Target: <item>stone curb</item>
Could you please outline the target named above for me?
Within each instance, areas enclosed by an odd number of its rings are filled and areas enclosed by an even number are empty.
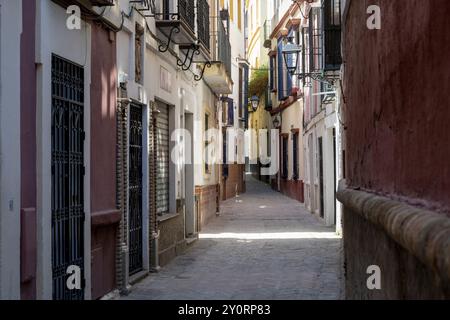
[[[437,274],[445,282],[450,283],[450,218],[432,211],[414,207],[388,198],[379,196],[365,192],[355,190],[340,186],[337,195],[338,200],[351,211],[359,214],[375,225],[382,228],[390,237]]]

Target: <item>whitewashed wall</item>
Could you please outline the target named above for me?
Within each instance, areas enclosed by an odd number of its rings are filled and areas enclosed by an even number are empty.
[[[20,299],[20,170],[20,121],[20,35],[22,31],[22,0],[0,0],[0,299]]]
[[[82,30],[70,30],[66,28],[66,21],[68,17],[65,10],[51,1],[39,0],[37,7],[37,36],[36,51],[38,92],[37,101],[37,158],[38,222],[37,235],[39,244],[38,248],[37,273],[37,299],[52,299],[51,222],[51,106],[52,102],[51,91],[51,66],[52,52],[84,67],[85,92],[84,111],[84,118],[86,137],[84,149],[84,157],[86,172],[84,180],[85,192],[84,197],[86,218],[85,223],[85,277],[86,281],[85,298],[90,300],[91,286],[91,261],[90,256],[91,244],[90,237],[91,231],[90,186],[90,87],[91,69],[90,65],[91,59],[91,33],[89,25],[82,21]]]

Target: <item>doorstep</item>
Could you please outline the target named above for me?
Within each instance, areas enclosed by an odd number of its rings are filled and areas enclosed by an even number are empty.
[[[186,238],[186,242],[187,246],[190,246],[198,240],[199,238],[198,234],[196,234],[191,236],[190,236]]]
[[[148,270],[144,270],[135,274],[129,278],[129,283],[132,285],[134,285],[139,282],[145,278],[149,275],[149,271]]]
[[[100,300],[116,300],[120,299],[120,293],[118,289],[116,289],[111,292],[107,294],[100,298]]]

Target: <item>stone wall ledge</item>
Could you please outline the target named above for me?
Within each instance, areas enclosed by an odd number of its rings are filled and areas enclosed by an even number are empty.
[[[391,238],[422,262],[426,266],[436,273],[445,283],[450,284],[450,218],[444,215],[420,208],[415,207],[384,197],[361,191],[348,188],[341,184],[337,193],[338,200],[349,210],[362,216],[370,222],[384,230]],[[344,227],[344,237],[345,235],[345,225]]]

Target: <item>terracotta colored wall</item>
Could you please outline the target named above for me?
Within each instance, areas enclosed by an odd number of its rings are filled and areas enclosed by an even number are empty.
[[[244,175],[245,165],[235,164],[230,164],[228,167],[228,175],[227,179],[222,179],[221,190],[222,195],[221,196],[221,200],[226,200],[236,196],[236,190],[238,194],[245,193],[245,188]]]
[[[450,34],[449,30],[450,0],[380,0],[374,1],[352,0],[344,33],[345,55],[345,100],[344,115],[346,128],[346,163],[347,181],[350,186],[389,196],[450,215],[450,137],[448,125],[450,118],[450,58]],[[374,3],[380,5],[382,13],[382,29],[373,31],[366,29],[366,8]]]
[[[21,149],[21,157],[20,161],[21,171],[21,299],[36,299],[36,263],[37,259],[36,236],[37,229],[36,220],[36,208],[37,204],[36,183],[36,80],[35,53],[35,35],[36,5],[35,0],[23,0],[22,6],[23,16],[23,32],[21,36],[21,65],[20,69],[21,75],[21,99],[20,103],[21,127],[21,135],[20,139]]]
[[[374,1],[352,0],[344,31],[344,59],[345,63],[343,116],[345,127],[346,180],[350,189],[361,189],[371,195],[376,194],[418,207],[450,215],[450,135],[448,129],[450,117],[450,58],[450,35],[449,30],[450,0],[380,0]],[[388,228],[377,225],[368,218],[369,213],[354,205],[346,204],[343,214],[343,227],[346,273],[346,297],[350,299],[401,299],[448,298],[450,290],[438,273],[421,262],[413,251],[404,247],[387,232]],[[366,8],[373,4],[379,4],[382,14],[382,30],[369,30],[366,26]],[[381,290],[368,290],[366,269],[371,265],[378,265],[381,270]],[[423,233],[403,238],[414,239],[418,251],[424,250],[425,245],[417,239],[427,240]],[[400,229],[404,233],[415,234],[409,223],[404,223]],[[433,217],[428,221],[422,218],[422,228],[430,227]],[[391,221],[401,221],[400,214],[392,215]],[[366,202],[356,197],[354,203],[363,202],[365,207]],[[376,209],[389,211],[382,204]],[[435,243],[432,248],[441,248]]]
[[[117,91],[116,48],[115,35],[94,22],[92,28],[92,64],[91,87],[91,197],[92,219],[92,298],[97,299],[115,289],[115,244],[117,224],[120,219],[120,214],[116,207],[116,120],[115,116]]]
[[[199,225],[199,231],[201,231],[204,226],[216,215],[217,211],[217,197],[219,196],[217,193],[217,185],[212,185],[208,186],[197,186],[195,189],[195,194],[198,200],[197,204],[198,208],[196,208],[198,216],[197,217]]]
[[[281,180],[280,184],[281,188],[280,192],[289,197],[298,201],[302,203],[304,203],[304,185],[303,181],[295,180],[297,181],[291,180],[287,180],[281,179]]]

